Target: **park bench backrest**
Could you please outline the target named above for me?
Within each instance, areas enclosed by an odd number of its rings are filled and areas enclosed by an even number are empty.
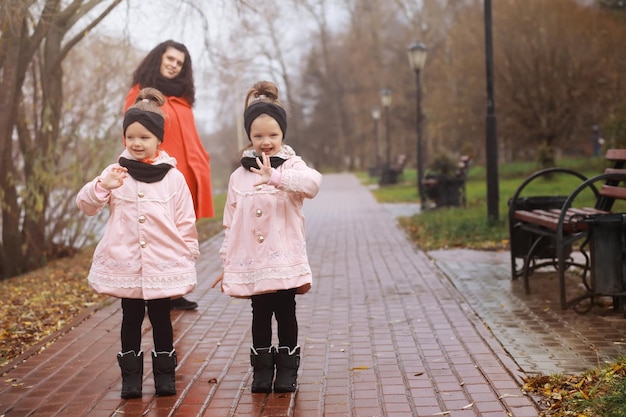
[[[595,208],[607,211],[611,211],[613,207],[615,200],[626,200],[626,189],[624,186],[620,186],[620,180],[614,180],[608,179],[599,191],[601,197],[597,201]],[[606,160],[613,162],[613,167],[605,169],[605,174],[626,174],[626,149],[608,149],[606,155]]]

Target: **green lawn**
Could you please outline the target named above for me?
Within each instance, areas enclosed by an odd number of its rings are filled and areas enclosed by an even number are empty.
[[[508,202],[522,182],[532,173],[539,168],[534,163],[516,163],[499,169],[499,213],[497,221],[489,221],[487,209],[487,188],[484,167],[472,167],[466,185],[467,207],[438,208],[424,211],[418,215],[400,220],[401,224],[415,243],[425,250],[455,247],[482,249],[508,249]],[[379,202],[397,203],[404,202],[419,202],[415,170],[406,169],[398,185],[380,187],[371,191]],[[583,181],[571,175],[555,174],[549,179],[534,180],[525,190],[521,196],[542,195],[567,195]],[[604,168],[605,161],[600,158],[577,160],[563,160],[559,166],[576,170],[589,177],[600,173]],[[595,200],[594,195],[590,190],[581,194],[574,202],[574,206],[592,205]],[[371,178],[365,173],[359,173],[359,178],[366,184],[376,184],[376,178]]]

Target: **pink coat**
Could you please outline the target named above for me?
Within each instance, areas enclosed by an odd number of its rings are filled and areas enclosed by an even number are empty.
[[[236,297],[243,297],[285,289],[298,288],[298,293],[304,293],[310,289],[312,282],[312,275],[308,260],[306,249],[304,219],[302,209],[304,198],[314,198],[319,189],[322,177],[319,172],[311,168],[287,146],[282,147],[288,151],[289,158],[277,169],[272,177],[277,182],[257,187],[253,186],[261,177],[250,171],[240,167],[233,172],[230,178],[223,220],[225,236],[220,252],[224,267],[222,286],[224,293]]]
[[[195,261],[199,254],[194,206],[192,198],[182,173],[172,167],[161,181],[152,183],[139,182],[128,175],[121,187],[108,192],[97,184],[100,177],[116,165],[111,165],[102,172],[101,176],[84,185],[76,197],[76,202],[81,211],[89,216],[97,215],[105,206],[109,205],[109,216],[103,238],[96,247],[88,280],[93,289],[99,293],[118,297],[140,299],[153,299],[182,296],[192,291],[197,283]],[[166,162],[174,166],[177,161],[162,151],[156,163]],[[126,150],[121,156],[132,159]]]

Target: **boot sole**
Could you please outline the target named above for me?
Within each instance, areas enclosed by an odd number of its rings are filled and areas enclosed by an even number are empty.
[[[176,395],[177,392],[175,391],[156,391],[156,395],[159,396],[172,396]]]
[[[280,387],[276,388],[275,386],[274,391],[274,392],[278,393],[282,393],[295,392],[297,389],[297,387],[292,387],[282,388]]]
[[[132,392],[130,393],[126,393],[121,395],[121,398],[124,399],[128,399],[141,398],[142,396],[142,392]]]

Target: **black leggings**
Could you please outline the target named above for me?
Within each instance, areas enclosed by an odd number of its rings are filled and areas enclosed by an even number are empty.
[[[148,316],[153,328],[154,351],[159,352],[171,352],[173,348],[173,330],[170,317],[170,298],[150,300],[134,299],[123,298],[121,302],[123,311],[123,317],[121,329],[121,338],[122,352],[127,352],[131,350],[138,352],[141,350],[141,329],[147,305]]]
[[[272,315],[276,316],[279,344],[279,346],[286,346],[292,349],[297,346],[298,328],[296,313],[296,300],[295,302],[296,289],[289,289],[265,294],[255,295],[251,297],[252,303],[252,327],[253,347],[258,348],[266,348],[272,346]]]

